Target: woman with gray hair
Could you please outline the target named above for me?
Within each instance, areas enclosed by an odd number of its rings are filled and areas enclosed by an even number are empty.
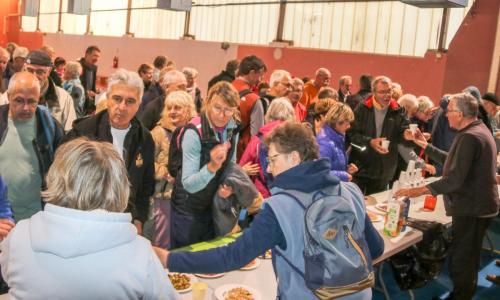
[[[12,299],[174,299],[177,295],[147,240],[139,236],[131,220],[131,215],[124,212],[128,202],[130,184],[123,161],[111,144],[92,141],[83,138],[79,138],[60,146],[56,152],[55,159],[47,175],[47,190],[42,193],[46,205],[44,210],[25,220],[19,222],[1,245],[0,259],[3,277],[10,288],[9,295]]]
[[[169,151],[172,135],[176,128],[186,125],[196,114],[195,105],[190,95],[184,91],[176,91],[169,94],[165,100],[165,106],[162,113],[162,116],[158,124],[151,132],[155,146],[155,151],[154,155],[155,161],[155,178],[156,182],[153,209],[154,226],[153,245],[163,248],[170,248],[170,213],[171,209],[170,202],[174,179],[170,174],[167,167],[169,162]]]
[[[62,86],[71,96],[73,100],[76,114],[78,118],[85,117],[85,106],[84,108],[85,100],[85,92],[80,80],[80,75],[82,72],[82,68],[79,62],[69,61],[71,62],[67,62],[64,72],[63,79],[64,81]]]
[[[265,116],[266,125],[260,128],[258,134],[252,137],[243,154],[239,162],[239,163],[250,177],[263,197],[263,198],[267,198],[270,196],[269,185],[272,178],[269,173],[266,172],[267,163],[265,160],[267,153],[267,149],[263,141],[266,136],[276,127],[286,121],[291,121],[295,120],[295,111],[288,98],[282,97],[272,101]]]

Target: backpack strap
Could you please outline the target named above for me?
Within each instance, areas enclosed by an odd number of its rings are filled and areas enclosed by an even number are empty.
[[[239,92],[239,97],[242,98],[249,94],[253,93],[253,91],[249,89],[244,89]]]

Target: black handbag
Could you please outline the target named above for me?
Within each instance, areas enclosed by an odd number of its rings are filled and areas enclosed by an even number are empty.
[[[399,253],[391,257],[389,261],[392,268],[395,279],[399,287],[403,290],[418,288],[422,287],[430,280],[434,279],[441,271],[446,259],[451,243],[451,239],[444,225],[437,222],[424,221],[407,218],[407,224],[412,227],[423,232],[423,237],[422,241]]]

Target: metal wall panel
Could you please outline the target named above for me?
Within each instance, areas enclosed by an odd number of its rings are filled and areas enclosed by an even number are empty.
[[[90,24],[90,31],[92,31],[94,35],[119,36],[123,36],[125,33],[127,11],[125,10],[128,4],[128,0],[108,0],[104,1],[100,0],[92,0],[92,12]],[[110,10],[112,9],[121,9],[117,11],[97,11],[100,10]]]
[[[443,9],[421,9],[394,1],[386,1],[384,2],[357,2],[335,3],[288,3],[285,21],[284,38],[292,40],[296,46],[348,51],[357,51],[399,55],[423,56],[428,49],[437,49],[439,29]],[[455,8],[451,9],[447,46],[451,40],[473,2],[469,1],[469,8]]]
[[[178,39],[183,33],[185,12],[159,9],[137,9],[133,10],[132,9],[130,31],[137,37],[154,38],[173,39]],[[156,6],[156,0],[134,0],[133,3],[132,8],[150,8]]]
[[[39,27],[42,32],[49,32],[53,33],[57,32],[58,26],[59,1],[49,0],[40,0],[40,16]]]
[[[219,41],[225,41],[237,43],[262,44],[267,44],[275,38],[278,22],[279,4],[259,5],[219,6],[215,5],[236,1],[218,0],[203,0],[195,2],[196,4],[213,5],[213,6],[198,7],[194,6],[191,12],[191,28],[190,33],[196,36],[196,40]],[[241,0],[237,3],[242,3],[255,2],[255,0]]]
[[[437,49],[443,9],[421,9],[394,1],[378,2],[297,3],[289,2],[286,11],[283,38],[294,42],[294,46],[337,50],[400,55],[423,56],[428,49]],[[191,13],[190,33],[200,40],[255,44],[267,44],[274,40],[276,35],[279,11],[279,4],[271,4],[245,5],[258,0],[198,0],[195,4],[204,6],[193,6]],[[131,31],[138,37],[177,39],[183,34],[185,13],[154,9],[132,10],[131,21]],[[127,0],[92,0],[92,10],[122,9],[117,11],[92,12],[91,29],[96,35],[122,36],[125,32]],[[54,0],[41,0],[40,29],[45,32],[55,32],[57,28],[57,15],[59,2]],[[474,1],[470,0],[467,8],[451,8],[446,46],[448,46]],[[64,14],[62,20],[62,28],[65,33],[81,34],[85,32],[86,18],[79,16]],[[23,17],[22,23],[24,31],[32,31],[36,29],[36,17]],[[157,0],[134,0],[132,8],[154,7]],[[220,5],[228,3],[238,3],[243,5]],[[63,7],[67,7],[67,0],[64,1]]]

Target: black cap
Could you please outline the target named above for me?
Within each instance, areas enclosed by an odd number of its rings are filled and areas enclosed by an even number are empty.
[[[48,67],[52,67],[52,62],[50,56],[45,52],[41,50],[34,50],[29,53],[26,59],[26,63],[29,64],[43,66]]]
[[[482,98],[483,100],[491,102],[498,106],[499,104],[498,97],[493,93],[487,92],[489,93],[485,93]]]

